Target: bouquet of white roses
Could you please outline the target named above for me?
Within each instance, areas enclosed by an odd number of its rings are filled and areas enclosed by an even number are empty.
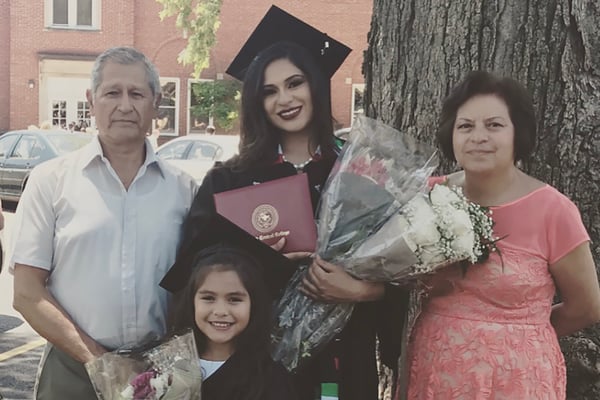
[[[492,221],[485,209],[469,202],[459,188],[437,185],[428,193],[427,182],[436,166],[431,148],[410,138],[391,128],[368,118],[360,117],[352,128],[350,140],[346,145],[323,190],[318,216],[318,231],[317,252],[323,259],[342,266],[356,278],[381,282],[409,282],[454,262],[467,261],[473,263],[483,259],[493,247]],[[297,369],[303,361],[316,353],[342,330],[352,313],[353,304],[328,304],[315,301],[297,291],[307,268],[302,267],[291,280],[276,309],[277,320],[272,334],[273,358],[291,370]]]
[[[175,336],[164,342],[147,350],[137,352],[121,351],[109,352],[89,362],[85,366],[99,399],[104,400],[195,400],[200,399],[201,380],[201,373],[194,336],[192,330],[180,336]]]
[[[476,263],[485,259],[491,251],[496,251],[491,213],[488,209],[471,202],[464,196],[460,187],[443,184],[435,184],[429,193],[420,193],[415,196],[383,225],[379,230],[360,245],[353,254],[344,264],[345,269],[355,277],[372,281],[405,283],[433,272],[447,265],[459,262]]]

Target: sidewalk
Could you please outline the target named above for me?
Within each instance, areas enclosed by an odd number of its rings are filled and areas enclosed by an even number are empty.
[[[0,333],[12,332],[15,333],[20,333],[32,336],[38,336],[27,323],[23,321],[22,316],[12,308],[13,288],[13,276],[9,273],[8,268],[0,273]]]
[[[6,249],[10,249],[10,237],[6,234],[11,225],[13,214],[5,211],[5,228],[0,236],[2,236],[2,242],[5,252],[3,259],[4,263],[0,277],[0,363],[18,355],[18,351],[15,352],[16,348],[29,343],[39,343],[41,338],[23,319],[21,315],[12,308],[13,290],[13,277],[8,268],[8,254],[6,254]],[[7,354],[8,350],[13,352]],[[25,347],[23,351],[28,351]]]
[[[32,398],[33,390],[37,368],[44,346],[45,342],[22,318],[17,312],[12,309],[12,276],[4,269],[0,275],[0,400],[26,400]]]
[[[9,231],[11,227],[12,219],[14,215],[9,212],[4,212],[5,222],[5,228],[0,234],[0,238],[4,250],[2,271],[0,274],[0,333],[8,332],[19,333],[30,336],[38,336],[27,323],[23,321],[21,315],[12,308],[13,290],[13,276],[10,272],[8,266],[8,260],[9,256],[8,251],[11,247]],[[0,353],[3,351],[0,348]]]
[[[7,261],[8,255],[4,254],[5,264],[0,275],[0,400],[23,400],[32,398],[33,388],[38,364],[44,347],[45,342],[23,319],[20,314],[12,308],[13,288],[13,277],[8,270]],[[12,220],[13,214],[5,211],[5,228],[3,233],[2,244],[5,250],[10,248],[8,233]]]

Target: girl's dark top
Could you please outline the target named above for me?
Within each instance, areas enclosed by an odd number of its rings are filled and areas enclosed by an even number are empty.
[[[300,400],[313,400],[322,382],[337,382],[339,386],[339,400],[378,400],[378,376],[376,362],[376,337],[379,337],[380,360],[395,372],[400,350],[401,331],[407,302],[407,293],[396,286],[387,285],[384,300],[357,304],[347,325],[337,338],[303,368],[295,374],[296,389]],[[298,172],[288,161],[243,171],[233,171],[231,168],[217,165],[206,176],[197,194],[185,223],[183,236],[177,262],[189,264],[186,260],[195,252],[194,240],[202,230],[210,229],[206,222],[215,211],[213,194],[292,175]],[[304,169],[308,176],[313,207],[316,211],[321,191],[336,159],[334,156],[325,156],[308,164]]]
[[[202,383],[201,400],[299,400],[290,375],[283,366],[275,362],[266,354],[257,362],[249,362],[252,358],[246,357],[240,352],[236,352],[216,371]]]

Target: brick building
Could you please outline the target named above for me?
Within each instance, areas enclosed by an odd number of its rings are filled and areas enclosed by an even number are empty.
[[[9,0],[0,0],[0,10],[4,10],[0,14],[0,133],[10,127],[9,113],[10,106],[9,97],[10,90],[9,83],[10,46],[10,13]]]
[[[146,54],[159,67],[165,100],[161,106],[161,114],[170,118],[158,122],[162,135],[183,135],[195,130],[190,115],[190,89],[197,81],[191,78],[192,68],[178,64],[177,56],[187,43],[174,25],[174,17],[161,22],[158,16],[161,6],[154,0],[38,0],[0,0],[0,75],[0,132],[50,120],[55,125],[67,125],[72,122],[84,121],[89,125],[94,125],[85,96],[93,61],[98,54],[108,47],[119,45],[134,46]],[[364,80],[361,71],[363,52],[366,47],[372,7],[372,2],[365,0],[305,0],[301,1],[247,0],[223,0],[216,46],[211,51],[210,66],[202,73],[201,80],[229,79],[224,71],[258,22],[273,3],[349,46],[353,51],[332,80],[333,116],[344,126],[349,126],[355,109],[354,98],[359,99]]]

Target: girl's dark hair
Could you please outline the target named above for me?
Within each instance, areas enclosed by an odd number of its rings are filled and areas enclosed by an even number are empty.
[[[206,337],[197,327],[195,321],[194,298],[198,288],[202,285],[209,273],[216,271],[232,271],[236,273],[249,295],[251,304],[249,324],[243,332],[236,338],[236,349],[253,349],[259,352],[268,350],[269,340],[269,331],[271,320],[270,311],[270,301],[260,267],[251,255],[240,249],[226,245],[218,245],[203,249],[197,253],[193,259],[192,273],[185,287],[180,291],[174,294],[170,316],[170,324],[172,331],[178,332],[186,328],[193,328],[198,350],[200,354],[206,349]]]
[[[445,157],[452,161],[456,161],[452,141],[454,126],[458,109],[471,98],[478,95],[496,95],[506,103],[511,120],[514,127],[514,162],[525,160],[531,155],[535,146],[537,130],[535,112],[531,96],[524,86],[512,78],[500,77],[486,71],[473,71],[466,76],[464,80],[454,87],[448,96],[444,99],[436,133],[436,138],[438,145]]]
[[[280,143],[281,132],[269,121],[264,108],[264,81],[265,69],[274,61],[281,59],[287,59],[304,73],[309,84],[313,106],[313,116],[310,127],[313,135],[310,139],[311,148],[319,146],[323,155],[334,154],[333,120],[331,112],[330,85],[329,81],[324,75],[311,54],[301,46],[290,42],[281,41],[274,44],[259,53],[249,66],[244,78],[241,102],[241,121],[239,155],[225,164],[241,169],[270,164],[277,159],[277,147]]]

